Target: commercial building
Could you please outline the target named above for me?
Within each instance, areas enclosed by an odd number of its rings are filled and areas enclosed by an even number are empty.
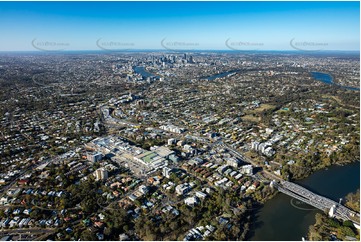
[[[167,179],[168,177],[169,179],[170,175],[172,169],[168,168],[169,167],[164,167],[162,173],[163,173],[163,177],[164,175]]]
[[[168,158],[170,155],[174,154],[174,151],[173,151],[166,147],[162,146],[159,147],[154,150],[155,154],[156,153],[160,156],[164,158]]]
[[[95,162],[100,161],[103,157],[102,153],[98,152],[94,152],[90,153],[87,153],[87,160],[92,161],[90,162]]]
[[[186,130],[182,128],[180,128],[174,125],[168,124],[169,125],[164,125],[160,126],[160,129],[164,129],[163,130],[179,134],[183,133]]]
[[[160,156],[156,153],[151,151],[147,151],[137,156],[133,157],[134,161],[138,162],[142,165],[148,170],[153,169],[155,170],[162,167],[167,164],[166,160]]]
[[[179,160],[179,156],[178,158],[175,154],[173,154],[169,156],[168,159],[173,162],[175,163],[179,162],[180,158]]]
[[[193,197],[189,197],[184,200],[185,204],[189,206],[193,206],[199,203],[199,198],[195,196],[191,196]]]
[[[149,192],[149,188],[147,186],[143,185],[142,185],[140,186],[139,186],[138,190],[144,195],[145,195]]]
[[[164,158],[174,154],[174,152],[165,147],[158,147],[153,151],[149,151],[133,145],[131,145],[126,141],[120,137],[110,136],[102,138],[97,138],[87,144],[87,147],[91,148],[95,150],[100,151],[104,153],[110,153],[114,155],[112,159],[113,159],[117,162],[121,163],[133,171],[135,175],[144,175],[151,172],[164,167],[168,165],[168,161]]]
[[[173,138],[170,139],[169,138],[167,143],[169,144],[167,145],[172,145],[176,143],[176,140]]]
[[[271,142],[267,142],[261,143],[255,141],[251,143],[251,148],[269,157],[274,155],[275,154],[275,150],[271,147],[272,143]]]
[[[101,168],[97,169],[94,173],[94,177],[95,175],[96,180],[106,180],[108,177],[108,172],[107,170],[103,168]]]
[[[235,158],[231,157],[233,158],[228,158],[227,161],[227,165],[231,166],[235,168],[239,168],[238,167],[240,164],[239,160],[236,158]]]
[[[243,174],[252,175],[253,173],[253,169],[252,165],[245,165],[241,167],[240,168],[240,172]]]
[[[175,190],[176,190],[177,195],[183,195],[189,192],[191,188],[189,184],[187,183],[183,183],[185,184],[180,184],[176,186]]]

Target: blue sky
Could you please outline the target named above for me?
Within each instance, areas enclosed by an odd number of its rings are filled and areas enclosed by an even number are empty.
[[[85,50],[116,49],[203,49],[226,50],[230,48],[249,50],[294,50],[293,46],[302,49],[353,50],[359,50],[360,22],[360,2],[354,2],[0,2],[0,51],[48,49]]]

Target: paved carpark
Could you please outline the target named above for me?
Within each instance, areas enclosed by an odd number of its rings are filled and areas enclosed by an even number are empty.
[[[141,176],[145,175],[146,170],[147,171],[146,167],[143,166],[133,161],[126,159],[122,159],[118,157],[113,157],[112,159],[120,165],[124,166],[128,168],[137,176]]]

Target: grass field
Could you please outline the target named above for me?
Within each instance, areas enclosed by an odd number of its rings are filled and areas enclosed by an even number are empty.
[[[341,104],[343,104],[341,100],[336,96],[328,95],[324,95],[321,97],[326,98],[330,98]]]
[[[258,117],[250,115],[246,115],[241,117],[243,119],[241,120],[253,122],[258,122],[262,119],[259,117]]]
[[[260,122],[261,121],[261,117],[257,117],[257,114],[259,114],[266,110],[269,110],[275,108],[275,106],[270,104],[261,104],[259,107],[252,110],[248,110],[244,113],[246,113],[246,115],[241,117],[244,121],[256,122]]]
[[[252,110],[250,110],[246,113],[260,113],[266,110],[272,109],[276,107],[274,105],[266,104],[261,104],[260,107],[257,108]]]

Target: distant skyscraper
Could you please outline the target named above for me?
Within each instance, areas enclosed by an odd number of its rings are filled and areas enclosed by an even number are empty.
[[[189,56],[189,61],[187,62],[191,63],[194,63],[193,56]]]

